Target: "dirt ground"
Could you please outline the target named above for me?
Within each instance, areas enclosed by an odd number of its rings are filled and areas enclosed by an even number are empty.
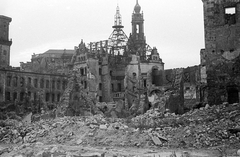
[[[15,145],[4,145],[0,146],[1,149],[6,148],[12,147],[12,149],[9,153],[7,152],[0,156],[7,157],[13,157],[11,156],[20,157],[30,156],[43,157],[61,156],[68,157],[95,157],[99,156],[112,157],[121,156],[121,157],[125,156],[126,157],[130,156],[147,157],[171,157],[175,151],[176,157],[220,157],[224,155],[217,150],[211,150],[213,149],[208,150],[204,149],[205,150],[182,149],[177,149],[151,148],[136,148],[114,147],[105,147],[97,146],[99,147],[83,146],[76,146],[56,144],[52,145],[46,145],[42,143],[37,143],[33,144],[24,144],[19,146]],[[229,153],[228,157],[233,157],[234,151],[230,152]]]

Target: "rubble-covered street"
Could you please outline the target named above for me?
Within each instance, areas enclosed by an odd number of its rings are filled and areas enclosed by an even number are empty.
[[[218,106],[206,106],[199,109],[192,110],[182,115],[177,115],[170,113],[163,114],[157,109],[148,110],[145,114],[132,118],[108,118],[100,114],[87,117],[72,117],[46,118],[46,115],[42,115],[37,121],[31,122],[30,115],[26,117],[21,121],[17,120],[20,117],[12,117],[12,119],[2,120],[0,124],[1,126],[1,133],[0,135],[2,147],[0,152],[2,156],[52,156],[68,156],[70,157],[83,156],[109,156],[131,156],[135,155],[146,156],[152,155],[165,152],[165,156],[168,156],[175,151],[179,157],[184,153],[199,156],[210,156],[215,153],[213,156],[224,154],[235,155],[240,146],[239,142],[240,134],[240,109],[239,104],[230,104],[226,103]],[[203,153],[202,155],[196,155],[197,151]],[[91,153],[99,153],[96,155]]]

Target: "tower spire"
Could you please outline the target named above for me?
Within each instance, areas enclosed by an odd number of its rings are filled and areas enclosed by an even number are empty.
[[[117,4],[116,13],[114,19],[114,24],[113,28],[118,27],[119,27],[123,28],[122,23],[122,18],[120,12],[119,6]]]
[[[125,27],[122,24],[122,18],[120,12],[119,6],[117,4],[116,13],[114,17],[114,26],[111,27],[114,29],[112,33],[109,38],[109,44],[110,48],[112,51],[111,53],[114,55],[119,53],[119,51],[122,55],[124,53],[121,53],[124,49],[126,46],[128,39],[126,35],[122,29],[123,28]]]

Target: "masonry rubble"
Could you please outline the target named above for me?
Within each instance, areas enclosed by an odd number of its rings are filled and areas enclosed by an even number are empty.
[[[115,118],[107,117],[102,114],[82,117],[60,117],[53,119],[41,119],[38,121],[26,121],[26,116],[22,122],[17,119],[0,120],[0,141],[7,144],[14,143],[17,145],[27,144],[31,145],[40,143],[47,144],[62,144],[85,145],[89,145],[94,146],[101,145],[140,147],[151,147],[155,146],[159,147],[176,148],[200,148],[219,147],[223,145],[235,148],[239,148],[240,132],[240,108],[239,104],[231,104],[225,103],[218,106],[208,106],[192,110],[182,115],[177,115],[173,113],[163,112],[157,108],[152,108],[145,113],[132,118]]]

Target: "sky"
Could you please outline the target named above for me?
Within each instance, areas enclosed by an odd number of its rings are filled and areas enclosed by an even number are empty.
[[[20,62],[26,62],[31,60],[31,55],[36,54],[43,53],[50,49],[74,49],[75,46],[78,46],[82,38],[85,43],[95,42],[108,39],[113,30],[112,27],[114,23],[114,17],[117,5],[119,5],[122,18],[123,29],[128,37],[131,32],[131,17],[137,0],[0,0],[0,15],[11,17],[9,37],[13,42],[11,49],[11,66],[20,66]],[[158,49],[160,56],[165,64],[165,69],[185,67],[192,66],[200,64],[200,49],[204,48],[203,4],[201,0],[176,0],[172,1],[156,0],[138,0],[144,15],[144,28],[147,44]]]

